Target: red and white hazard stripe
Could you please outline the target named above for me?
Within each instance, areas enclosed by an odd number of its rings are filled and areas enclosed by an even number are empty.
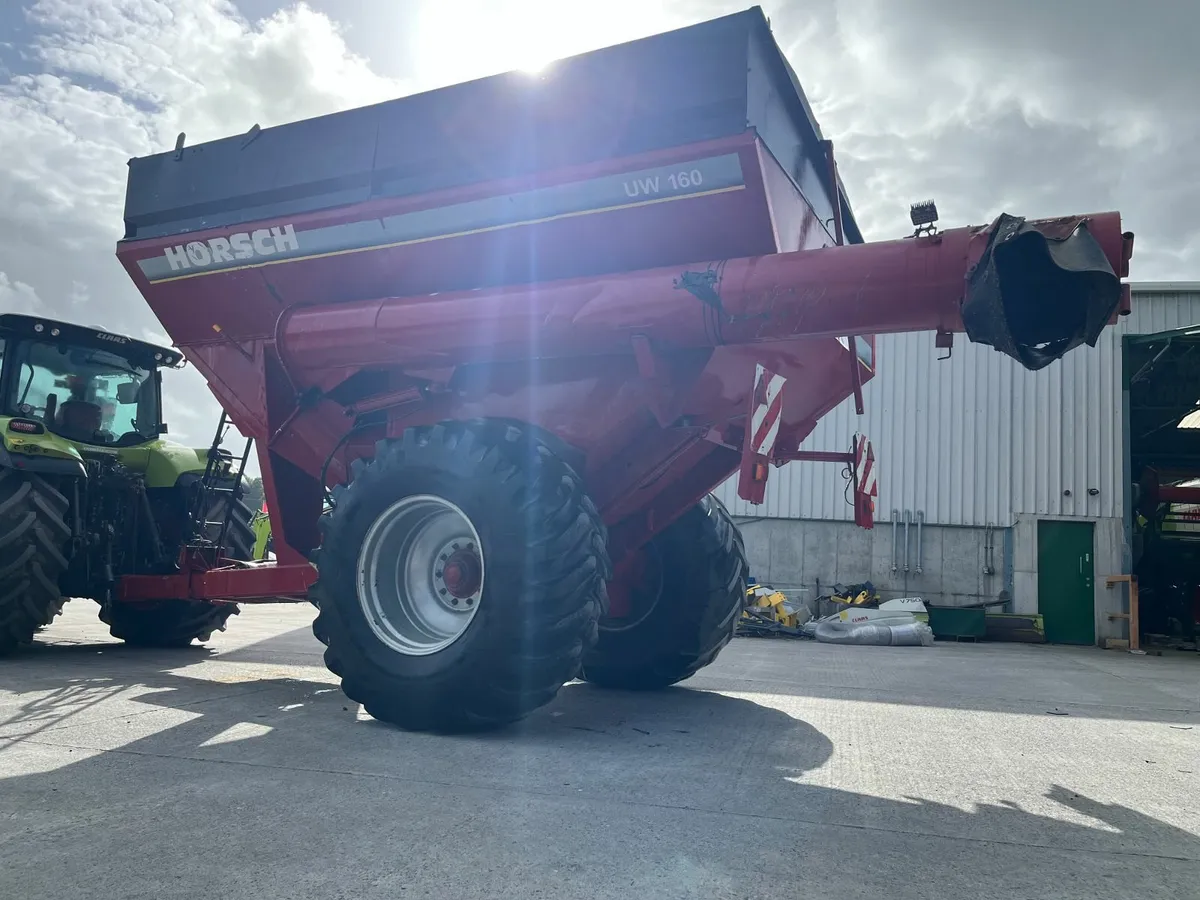
[[[756,365],[756,374],[754,391],[757,401],[751,417],[751,451],[756,454],[771,457],[779,430],[783,402],[782,391],[786,379],[782,376],[771,373],[764,369],[762,365]]]
[[[878,495],[878,491],[875,467],[875,460],[871,443],[865,436],[860,434],[855,437],[855,473],[859,492],[867,496],[874,497]]]

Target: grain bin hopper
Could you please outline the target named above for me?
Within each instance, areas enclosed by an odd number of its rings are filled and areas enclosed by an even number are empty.
[[[230,566],[194,547],[174,575],[125,579],[121,595],[129,602],[174,595],[210,604],[309,594],[320,609],[314,628],[346,693],[379,718],[420,729],[510,722],[546,702],[573,676],[625,688],[678,682],[712,660],[733,632],[745,592],[745,556],[733,520],[708,492],[736,472],[742,497],[761,501],[770,465],[804,458],[851,463],[856,519],[871,525],[870,445],[847,434],[848,451],[802,454],[797,448],[819,419],[873,376],[876,333],[931,330],[943,346],[960,331],[1037,369],[1096,336],[1123,307],[1122,283],[1132,245],[1113,212],[1034,222],[1002,215],[987,225],[939,231],[927,222],[903,239],[865,244],[834,163],[834,155],[759,8],[557,62],[537,77],[517,72],[210,142],[131,161],[120,260],[161,322],[240,430],[256,440],[279,560],[272,566]]]

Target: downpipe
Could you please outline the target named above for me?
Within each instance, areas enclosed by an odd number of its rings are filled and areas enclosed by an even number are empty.
[[[897,553],[897,543],[898,527],[900,515],[899,510],[893,509],[891,513],[892,536],[891,559],[891,572],[894,576],[898,572]]]
[[[916,511],[916,539],[917,543],[916,556],[916,566],[915,571],[917,575],[923,574],[923,550],[922,531],[925,518],[925,514],[923,510]]]
[[[904,561],[903,570],[906,574],[910,572],[909,555],[909,529],[911,518],[911,511],[906,509],[903,514],[904,534]]]
[[[986,576],[991,576],[995,574],[994,559],[994,526],[990,524],[986,524],[984,532],[984,553],[985,561],[982,573]]]

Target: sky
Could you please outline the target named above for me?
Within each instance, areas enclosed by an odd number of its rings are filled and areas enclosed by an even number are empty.
[[[0,0],[0,310],[41,313],[169,342],[117,260],[127,159],[169,149],[183,130],[189,144],[370,103],[595,49],[746,8],[748,0],[316,0],[298,4],[265,0]],[[868,240],[903,236],[910,202],[935,197],[944,227],[989,221],[1002,211],[1032,217],[1118,208],[1137,237],[1132,280],[1200,280],[1200,51],[1200,3],[1195,0],[906,0],[784,0],[762,4],[827,136],[834,140],[849,198]],[[206,443],[219,411],[194,369],[166,378],[172,437]]]

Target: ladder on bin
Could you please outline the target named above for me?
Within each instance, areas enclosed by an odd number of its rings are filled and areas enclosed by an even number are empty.
[[[224,550],[230,524],[236,509],[246,465],[253,448],[253,438],[247,438],[243,453],[238,457],[220,448],[230,425],[227,411],[222,410],[213,441],[208,451],[205,470],[191,512],[193,541],[198,547],[215,549],[218,557]],[[212,497],[227,495],[223,518],[210,520],[208,516]],[[219,525],[218,537],[214,543],[209,536],[210,529]]]

